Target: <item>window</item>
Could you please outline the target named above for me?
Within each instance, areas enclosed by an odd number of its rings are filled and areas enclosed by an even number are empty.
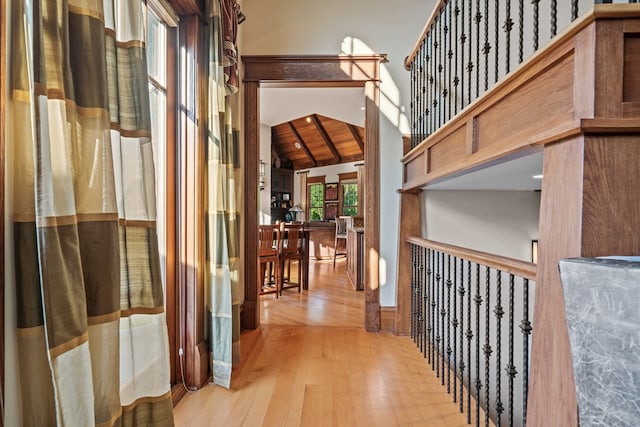
[[[160,255],[162,284],[166,287],[166,213],[167,207],[166,192],[167,160],[166,156],[167,150],[166,126],[167,108],[167,27],[156,15],[153,11],[149,10],[147,16],[147,43],[148,85],[150,97],[150,111],[153,153],[156,179],[156,202],[157,216],[156,220],[157,228],[158,247]]]
[[[322,182],[317,184],[311,184],[308,186],[309,202],[308,204],[309,208],[309,221],[318,221],[324,219],[324,185]]]
[[[358,203],[359,199],[358,190],[358,186],[357,182],[341,182],[342,206],[341,214],[347,216],[356,216],[358,212]]]
[[[324,208],[325,195],[324,190],[325,176],[307,177],[307,221],[319,221],[325,219]]]

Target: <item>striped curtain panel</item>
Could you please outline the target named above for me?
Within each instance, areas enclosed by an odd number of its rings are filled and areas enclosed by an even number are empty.
[[[139,425],[172,426],[173,421],[169,374],[168,344],[155,224],[155,188],[150,129],[148,88],[144,46],[145,24],[144,4],[138,0],[18,0],[10,2],[12,20],[8,136],[8,155],[12,170],[12,209],[17,307],[17,338],[23,426],[134,426]]]
[[[239,236],[240,218],[239,204],[241,176],[239,156],[239,133],[237,123],[237,81],[235,40],[238,6],[236,0],[211,0],[209,4],[209,64],[208,87],[208,136],[206,146],[206,216],[207,220],[206,257],[206,284],[207,318],[205,322],[208,332],[211,368],[214,383],[229,389],[233,364],[239,362],[240,326],[240,240]]]

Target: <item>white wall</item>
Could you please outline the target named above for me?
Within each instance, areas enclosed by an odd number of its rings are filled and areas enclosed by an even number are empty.
[[[434,0],[406,0],[398,7],[392,7],[388,0],[327,0],[320,2],[304,2],[297,0],[241,0],[241,7],[247,19],[240,27],[242,42],[239,47],[241,55],[276,54],[321,54],[372,53],[387,54],[388,60],[381,71],[381,119],[380,132],[381,182],[375,184],[380,185],[381,227],[380,231],[382,266],[387,266],[381,277],[383,284],[380,301],[382,306],[395,306],[395,270],[397,251],[398,208],[399,203],[396,191],[401,185],[402,134],[408,133],[408,120],[410,89],[409,73],[404,69],[403,62],[416,43],[435,4]]]
[[[260,224],[270,224],[271,222],[270,200],[271,190],[271,127],[266,125],[260,125],[260,160],[266,163],[265,165],[264,190],[259,192],[259,220]]]
[[[538,239],[538,228],[540,204],[540,193],[531,191],[425,191],[422,196],[423,216],[423,226],[422,235],[427,239],[527,261],[531,261],[531,239]]]

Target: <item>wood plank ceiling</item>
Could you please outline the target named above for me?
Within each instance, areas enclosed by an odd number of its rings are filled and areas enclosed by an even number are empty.
[[[317,114],[313,114],[276,125],[271,128],[272,140],[272,154],[278,157],[283,165],[290,161],[294,170],[304,169],[321,166],[325,166],[364,160],[364,128]]]

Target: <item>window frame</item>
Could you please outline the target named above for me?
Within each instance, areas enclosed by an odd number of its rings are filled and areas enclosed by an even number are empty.
[[[306,202],[307,210],[305,213],[305,218],[307,222],[312,221],[311,217],[311,213],[312,209],[322,208],[322,218],[319,220],[324,220],[325,216],[326,217],[324,208],[325,206],[325,195],[324,191],[325,183],[325,176],[307,177],[307,198]],[[311,187],[317,185],[321,186],[322,190],[322,199],[321,206],[312,206],[311,199]]]

